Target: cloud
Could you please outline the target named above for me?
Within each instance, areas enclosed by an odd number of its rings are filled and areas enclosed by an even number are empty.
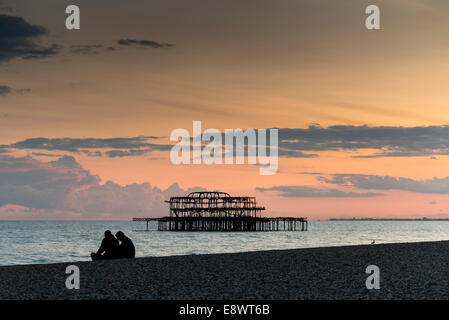
[[[343,125],[324,128],[315,124],[305,128],[278,128],[279,142],[279,156],[293,158],[314,158],[319,156],[319,151],[353,152],[352,158],[406,157],[415,157],[443,155],[449,155],[449,125],[439,126],[405,127],[381,126],[376,127]],[[245,138],[245,150],[249,147]],[[269,133],[265,142],[269,143]],[[356,154],[362,151],[367,154]],[[224,132],[221,139],[224,141]]]
[[[321,172],[306,172],[302,171],[304,172],[297,172],[297,174],[308,175],[323,175],[323,173]]]
[[[104,154],[100,151],[83,150],[79,150],[79,152],[85,154],[89,157],[100,157]]]
[[[279,148],[278,150],[278,154],[280,157],[293,158],[315,158],[319,156],[318,154],[306,153],[300,151],[294,150],[290,150],[283,148]]]
[[[0,96],[6,96],[12,93],[23,94],[31,92],[31,90],[30,88],[20,89],[15,89],[15,90],[8,86],[0,86]]]
[[[352,156],[358,158],[397,157],[426,156],[435,155],[449,155],[449,126],[406,127],[378,126],[380,127],[360,126],[332,126],[325,128],[315,125],[304,128],[296,128],[292,129],[284,128],[279,129],[280,148],[293,151],[355,151],[373,149],[379,150],[374,153],[366,155],[358,155]]]
[[[0,62],[11,60],[16,58],[29,59],[47,58],[55,55],[61,51],[62,46],[57,44],[45,45],[40,44],[36,41],[43,36],[48,35],[48,31],[44,27],[37,25],[33,25],[29,23],[21,17],[10,15],[0,14]],[[73,45],[68,49],[72,53],[82,55],[93,55],[105,52],[115,51],[117,47],[101,44],[85,44],[81,45]],[[119,46],[137,46],[151,48],[164,48],[173,47],[173,44],[166,43],[149,40],[121,39],[116,41]]]
[[[6,155],[0,155],[0,206],[8,204],[13,204],[40,209],[45,208],[50,209],[54,209],[63,207],[69,193],[79,188],[85,188],[99,183],[100,179],[96,176],[85,170],[77,163],[73,157],[65,156],[55,161],[46,163],[27,157],[18,158]]]
[[[140,137],[120,138],[104,138],[106,139],[90,138],[79,139],[73,138],[56,138],[52,139],[46,138],[32,138],[17,142],[4,147],[15,149],[40,150],[53,151],[63,151],[75,153],[84,153],[90,156],[102,156],[101,149],[113,149],[103,152],[109,157],[113,157],[136,156],[145,154],[152,151],[166,151],[171,149],[172,145],[150,143],[149,140],[159,139],[159,137],[151,136],[138,136]]]
[[[331,184],[342,186],[350,186],[358,189],[381,190],[397,190],[429,194],[449,194],[449,177],[441,178],[434,177],[433,179],[421,180],[416,180],[409,178],[373,175],[355,174],[334,174],[329,177],[317,177],[318,180]]]
[[[144,155],[152,151],[151,149],[132,149],[130,150],[114,150],[105,152],[106,155],[111,158],[120,157],[133,156],[137,156]]]
[[[36,39],[48,33],[46,29],[40,26],[30,24],[20,17],[8,15],[0,14],[0,62],[16,58],[30,59],[43,58],[55,55],[61,47],[54,44],[50,46],[43,46],[36,43]]]
[[[12,91],[12,89],[10,87],[6,86],[0,86],[0,96],[5,96],[11,93]]]
[[[16,89],[15,92],[19,94],[23,94],[30,93],[31,91],[31,89],[30,88],[26,88],[24,89]]]
[[[100,185],[100,178],[86,170],[72,156],[64,156],[54,161],[48,162],[43,162],[30,157],[16,157],[5,155],[0,155],[0,210],[0,218],[14,218],[20,214],[20,218],[51,218],[62,219],[69,217],[76,217],[82,219],[129,219],[133,217],[167,216],[168,209],[164,201],[171,196],[188,194],[193,191],[202,191],[206,189],[199,187],[183,190],[176,182],[164,191],[147,183],[139,184],[135,183],[123,186],[110,181]]]
[[[311,158],[318,157],[317,151],[350,151],[356,153],[364,150],[372,152],[366,155],[351,155],[356,158],[405,157],[449,155],[449,126],[405,127],[380,127],[358,126],[333,126],[326,128],[315,125],[307,128],[298,128],[294,129],[284,128],[279,128],[279,146],[278,151],[280,157],[299,158]],[[98,149],[108,149],[103,153],[109,157],[138,156],[153,151],[168,151],[172,148],[173,144],[158,144],[150,143],[149,139],[157,139],[161,137],[147,136],[140,137],[100,139],[92,138],[81,139],[69,138],[50,139],[46,138],[31,138],[11,144],[6,147],[18,149],[29,149],[53,151],[58,150],[79,153],[83,150],[93,152],[91,156],[101,156]],[[245,138],[245,155],[248,148],[248,144]],[[224,133],[221,140],[224,141]],[[270,141],[268,136],[266,142]]]
[[[46,157],[61,157],[64,155],[58,154],[53,154],[45,153],[37,152],[33,152],[32,155],[39,157],[43,156]],[[1,149],[0,151],[1,153]]]
[[[136,45],[146,47],[157,48],[172,47],[175,45],[167,43],[162,43],[150,40],[145,40],[125,39],[121,39],[117,41],[118,44],[122,46]]]
[[[95,55],[104,52],[109,52],[114,51],[117,49],[114,47],[110,46],[106,47],[105,45],[101,44],[95,44],[91,45],[72,45],[69,50],[73,53],[83,55]]]
[[[157,187],[153,187],[150,183],[137,184],[137,183],[121,186],[111,181],[107,181],[104,185],[95,186],[73,193],[68,207],[71,211],[82,212],[85,218],[95,218],[98,214],[107,215],[111,218],[125,218],[130,219],[134,217],[155,217],[166,216],[168,213],[168,207],[164,201],[173,196],[185,195],[194,191],[203,191],[207,189],[196,187],[185,190],[179,187],[177,183],[172,184],[168,189],[162,190]]]
[[[85,55],[88,54],[97,54],[101,51],[100,50],[104,49],[104,46],[100,44],[95,44],[93,45],[72,45],[71,48],[71,52],[73,53]]]
[[[279,196],[283,197],[292,198],[351,198],[370,197],[374,197],[384,195],[381,193],[363,193],[347,192],[332,188],[324,189],[306,186],[297,186],[292,185],[288,186],[275,186],[268,188],[264,188],[256,187],[256,190],[262,192],[270,192],[274,191],[279,192]]]
[[[72,45],[69,50],[73,53],[83,55],[94,55],[105,52],[110,52],[118,50],[113,46],[108,46],[101,44],[93,44],[89,45]],[[116,42],[121,46],[128,46],[135,45],[143,47],[160,48],[168,47],[172,47],[172,44],[165,43],[161,43],[149,40],[139,40],[121,39]]]

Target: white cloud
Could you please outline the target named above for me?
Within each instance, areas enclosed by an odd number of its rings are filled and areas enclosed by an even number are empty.
[[[175,183],[165,190],[154,187],[149,183],[138,184],[136,183],[123,186],[108,180],[105,184],[100,184],[100,178],[86,170],[71,156],[64,156],[55,161],[49,162],[44,162],[28,157],[14,157],[7,155],[1,155],[0,160],[0,218],[22,218],[64,219],[68,218],[77,219],[129,219],[133,217],[154,217],[168,214],[168,209],[164,201],[171,196],[186,194],[193,191],[206,190],[200,187],[184,190]]]

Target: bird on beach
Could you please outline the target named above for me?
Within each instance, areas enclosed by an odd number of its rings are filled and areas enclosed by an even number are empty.
[[[375,244],[375,240],[373,240],[371,244]]]

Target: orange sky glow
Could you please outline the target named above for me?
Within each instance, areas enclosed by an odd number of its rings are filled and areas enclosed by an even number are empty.
[[[5,152],[0,151],[0,178],[9,179],[0,189],[18,185],[18,172],[8,160],[30,157],[38,161],[32,166],[49,169],[44,164],[64,156],[73,157],[79,167],[70,161],[70,172],[98,176],[98,181],[79,187],[102,186],[109,180],[121,186],[147,183],[164,191],[176,182],[183,190],[196,187],[245,195],[255,195],[268,216],[305,216],[311,219],[326,219],[334,217],[449,217],[449,185],[445,185],[449,172],[449,156],[446,135],[411,130],[401,137],[401,128],[421,128],[434,132],[449,126],[449,2],[434,0],[414,0],[376,1],[381,9],[382,29],[377,31],[366,30],[364,9],[370,1],[289,1],[228,1],[186,4],[182,1],[127,1],[126,6],[115,0],[106,8],[88,1],[79,1],[83,14],[81,30],[72,32],[64,28],[63,4],[55,0],[38,2],[24,1],[19,4],[6,1],[14,10],[3,14],[21,18],[31,26],[43,26],[47,32],[36,38],[27,38],[43,47],[58,43],[58,52],[45,57],[29,59],[11,50],[0,56],[0,86],[11,88],[11,93],[0,95],[0,142]],[[148,143],[170,144],[169,137],[173,129],[184,128],[191,132],[194,119],[202,121],[203,129],[267,128],[302,129],[310,141],[297,134],[295,142],[307,141],[291,148],[307,156],[280,156],[278,173],[270,176],[260,175],[258,165],[172,165],[168,150],[155,150],[127,156],[106,156],[107,152],[117,149],[101,146],[87,150],[101,154],[86,153],[86,146],[75,150],[18,145],[22,141],[34,138],[104,139],[149,136]],[[74,203],[73,193],[64,194],[62,202],[51,207],[18,199],[25,186],[8,198],[0,199],[0,219],[31,218],[130,219],[128,214],[103,212],[96,215]],[[151,40],[171,46],[120,45],[119,39]],[[354,135],[333,140],[333,126],[347,126]],[[143,215],[161,215],[156,202],[153,207],[135,211]],[[269,189],[275,187],[295,187],[291,195]],[[364,139],[367,128],[379,128],[375,136]],[[325,197],[320,191],[340,190],[330,192],[333,196]],[[41,215],[45,211],[54,211],[53,216]],[[85,46],[81,53],[75,50],[76,46]],[[426,141],[435,142],[435,146],[427,146]],[[353,145],[344,145],[346,137]],[[401,152],[394,155],[381,152]]]

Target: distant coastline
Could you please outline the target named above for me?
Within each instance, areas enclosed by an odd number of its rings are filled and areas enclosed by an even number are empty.
[[[332,218],[328,220],[331,221],[449,221],[449,218],[425,218],[427,217],[420,218],[357,218],[353,217],[355,218]]]

